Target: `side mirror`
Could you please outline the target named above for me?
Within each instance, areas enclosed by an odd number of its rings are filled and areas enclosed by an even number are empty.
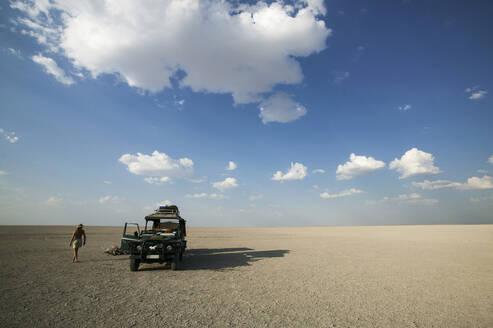
[[[138,237],[138,233],[136,230],[134,233],[135,238],[136,237]]]

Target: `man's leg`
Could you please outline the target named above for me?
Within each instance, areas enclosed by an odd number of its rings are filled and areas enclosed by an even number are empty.
[[[73,257],[72,261],[75,262],[77,258],[77,253],[76,248],[73,248]]]
[[[78,259],[78,253],[79,247],[76,247],[74,250],[75,258],[75,262],[79,262]]]

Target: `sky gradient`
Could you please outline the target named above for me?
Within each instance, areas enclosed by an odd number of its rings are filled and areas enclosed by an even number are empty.
[[[162,203],[178,204],[183,216],[194,226],[364,225],[391,224],[493,223],[493,106],[490,93],[493,83],[493,4],[488,1],[230,1],[160,1],[90,1],[4,1],[0,13],[0,224],[57,224],[120,225],[126,221],[140,221]]]

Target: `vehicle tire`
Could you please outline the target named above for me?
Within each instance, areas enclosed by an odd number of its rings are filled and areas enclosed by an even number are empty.
[[[175,255],[172,261],[171,262],[171,270],[175,271],[178,270],[179,266],[179,254],[175,254]]]
[[[182,249],[179,254],[179,261],[181,262],[183,259],[183,253],[184,253]]]
[[[140,260],[139,259],[131,258],[130,261],[130,271],[137,271],[140,263]]]

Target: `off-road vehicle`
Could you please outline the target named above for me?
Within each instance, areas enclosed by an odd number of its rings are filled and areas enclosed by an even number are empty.
[[[141,231],[138,223],[125,223],[123,234],[121,241],[121,249],[130,252],[130,271],[137,271],[139,267],[140,263],[170,263],[171,270],[177,270],[182,259],[186,246],[186,242],[185,238],[186,234],[185,220],[180,216],[178,207],[174,205],[168,206],[161,206],[152,214],[145,217],[146,224],[144,230]]]

